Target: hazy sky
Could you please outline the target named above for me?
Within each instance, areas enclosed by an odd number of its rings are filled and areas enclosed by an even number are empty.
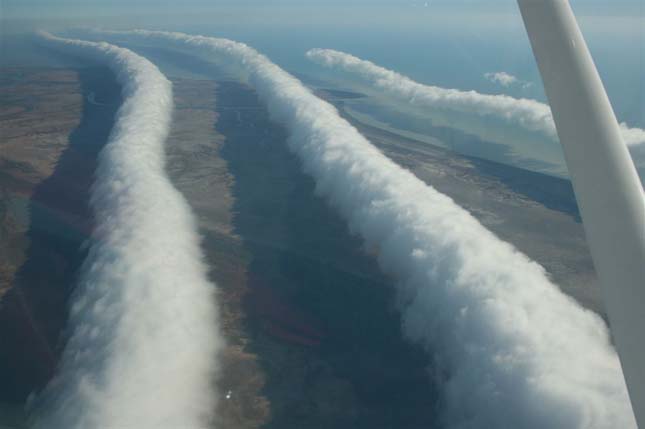
[[[117,29],[141,28],[180,31],[231,38],[253,45],[289,71],[306,72],[313,67],[304,60],[304,52],[310,48],[321,47],[343,50],[376,62],[423,82],[442,86],[485,91],[498,90],[482,77],[486,72],[508,71],[523,80],[536,83],[529,91],[512,95],[543,99],[538,75],[515,0],[162,0],[1,0],[3,21],[0,30],[5,34],[31,32],[37,28],[58,32],[69,27],[96,26]],[[573,6],[603,78],[621,116],[632,123],[645,125],[644,89],[642,83],[645,76],[643,61],[645,54],[645,0],[571,0]]]
[[[221,8],[236,10],[259,7],[265,10],[289,8],[295,12],[303,12],[310,9],[347,9],[358,8],[367,15],[381,14],[384,9],[408,10],[426,8],[430,10],[457,13],[465,13],[508,12],[515,13],[517,8],[514,0],[213,0],[186,0],[182,1],[172,0],[3,0],[3,14],[7,17],[34,18],[38,16],[42,18],[104,14],[126,14],[132,12],[150,12],[161,14],[171,11],[185,13],[192,11],[217,10]],[[643,15],[643,0],[571,0],[572,4],[579,14],[594,14]]]

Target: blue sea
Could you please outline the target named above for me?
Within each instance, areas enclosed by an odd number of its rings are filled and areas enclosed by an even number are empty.
[[[37,27],[57,31],[71,27],[142,28],[168,30],[228,38],[246,43],[266,54],[274,62],[312,86],[356,90],[352,83],[338,74],[308,61],[303,54],[311,48],[331,48],[349,53],[405,75],[423,84],[490,94],[504,94],[546,102],[540,78],[519,13],[513,9],[492,12],[482,9],[466,14],[434,10],[428,7],[401,9],[332,8],[323,10],[286,7],[280,8],[231,8],[195,15],[158,16],[145,18],[135,14],[120,17],[115,10],[100,19],[79,17],[41,21],[18,19],[6,22],[3,40],[3,66],[15,64],[68,65],[70,61],[31,47],[26,33]],[[645,18],[641,15],[632,16],[624,15],[611,16],[588,14],[579,17],[580,24],[619,120],[633,127],[645,128]],[[559,176],[567,176],[562,153],[557,143],[531,136],[514,135],[514,130],[507,130],[505,141],[495,141],[480,134],[481,143],[476,147],[460,146],[460,152]],[[347,107],[364,121],[396,131],[409,132],[423,137],[433,125],[424,112],[403,111],[385,97],[368,97],[351,101]],[[190,67],[177,67],[158,54],[153,59],[166,74],[194,77],[200,74],[190,72]],[[505,87],[487,80],[484,74],[502,71],[516,76],[523,84]]]

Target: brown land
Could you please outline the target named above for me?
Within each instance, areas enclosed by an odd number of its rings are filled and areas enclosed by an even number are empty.
[[[199,221],[203,249],[217,287],[222,329],[227,342],[217,387],[219,394],[218,427],[245,428],[404,428],[434,427],[436,395],[427,373],[432,357],[403,340],[392,296],[391,280],[381,274],[373,258],[366,254],[359,239],[350,235],[343,221],[314,193],[314,182],[302,173],[297,159],[286,149],[286,130],[274,124],[252,90],[238,83],[174,78],[175,115],[167,147],[169,176],[191,205]],[[115,82],[105,71],[11,69],[0,72],[0,132],[0,261],[7,261],[0,269],[0,292],[14,286],[0,306],[0,324],[19,327],[15,336],[0,338],[0,373],[7,382],[0,401],[17,403],[51,376],[61,346],[60,331],[65,322],[67,297],[84,254],[83,243],[92,227],[87,202],[96,156],[105,141],[118,100]],[[390,157],[470,210],[486,226],[544,265],[567,291],[593,308],[595,302],[587,284],[593,276],[580,225],[571,206],[566,182],[460,156],[349,119]],[[341,98],[348,94],[326,93]]]
[[[18,268],[24,263],[26,251],[29,243],[26,235],[29,223],[28,203],[37,185],[52,174],[61,155],[68,145],[68,137],[80,122],[82,106],[82,95],[77,73],[71,70],[46,70],[17,68],[0,70],[0,281],[0,297],[9,288]]]
[[[227,345],[222,357],[223,365],[218,389],[221,400],[218,412],[218,423],[223,427],[248,428],[258,427],[269,418],[269,403],[260,390],[264,387],[264,376],[257,363],[257,356],[245,350],[246,338],[243,323],[243,298],[247,292],[246,267],[248,259],[245,254],[241,237],[235,234],[232,222],[233,214],[232,176],[220,154],[225,138],[214,129],[219,115],[214,111],[216,87],[213,81],[177,79],[173,83],[175,106],[172,129],[167,144],[168,172],[175,185],[190,203],[199,221],[204,251],[212,269],[211,276],[217,283],[221,327],[226,337]],[[224,399],[232,388],[235,392],[230,394],[230,399]]]
[[[432,419],[432,388],[424,374],[428,357],[399,337],[399,320],[392,306],[388,281],[379,272],[373,260],[362,252],[361,242],[347,233],[344,223],[313,193],[314,183],[300,172],[298,161],[286,150],[284,129],[273,125],[252,91],[237,84],[175,79],[174,83],[176,110],[168,146],[168,171],[175,185],[184,193],[199,219],[205,253],[217,285],[222,328],[227,341],[218,386],[220,401],[217,421],[225,428],[378,427],[378,421],[410,428]],[[3,170],[3,233],[12,238],[2,242],[11,262],[4,287],[12,286],[0,305],[1,336],[0,369],[3,381],[0,415],[19,426],[21,402],[32,391],[45,384],[55,368],[62,344],[69,292],[75,283],[93,221],[87,205],[97,153],[106,141],[118,101],[114,80],[103,71],[41,70],[12,70],[21,80],[7,83],[7,120],[1,124],[11,138],[3,141],[2,158],[23,164],[5,164]],[[23,211],[11,208],[20,199]],[[27,116],[27,106],[38,114]],[[65,75],[65,85],[57,83]]]
[[[0,156],[0,188],[2,195],[0,202],[0,256],[4,262],[1,287],[0,320],[0,398],[3,417],[9,413],[8,409],[18,410],[29,393],[43,386],[52,375],[62,348],[61,333],[67,319],[67,302],[86,252],[85,243],[92,229],[92,217],[88,206],[89,194],[98,153],[107,140],[115,112],[120,103],[118,86],[108,69],[83,69],[75,70],[20,68],[0,70],[0,97],[3,108],[0,123],[2,136]]]
[[[373,259],[365,254],[359,240],[348,233],[344,223],[314,193],[314,182],[300,171],[299,163],[287,149],[284,129],[272,123],[252,90],[236,83],[175,80],[176,115],[168,147],[168,171],[175,184],[188,199],[200,221],[203,245],[218,287],[223,331],[228,342],[219,381],[220,405],[217,418],[222,427],[248,428],[411,427],[428,426],[433,419],[432,400],[435,396],[425,372],[429,360],[422,351],[405,343],[400,335],[400,321],[393,307],[389,280],[380,273]]]

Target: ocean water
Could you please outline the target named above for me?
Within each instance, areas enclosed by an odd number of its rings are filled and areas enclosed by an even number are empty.
[[[305,12],[294,6],[280,11],[257,8],[233,8],[209,15],[141,19],[133,15],[121,17],[109,16],[102,20],[78,18],[38,23],[18,21],[5,26],[12,35],[3,37],[2,65],[23,64],[56,66],[69,65],[70,59],[62,59],[33,45],[25,31],[37,28],[60,30],[67,27],[98,26],[109,28],[144,28],[169,30],[228,38],[246,43],[269,56],[271,60],[312,86],[356,90],[351,81],[334,71],[328,70],[307,60],[304,53],[311,48],[331,48],[349,53],[405,75],[421,83],[491,94],[503,94],[546,101],[540,78],[519,14],[515,9],[496,14],[436,14],[429,8],[417,8],[412,11],[391,10],[389,19],[383,10],[368,10],[331,8],[318,16],[305,16]],[[645,127],[645,18],[641,16],[581,16],[579,20],[618,118],[633,127]],[[459,152],[559,176],[567,176],[560,147],[552,142],[503,129],[496,134],[505,134],[503,141],[481,133],[475,137],[486,143],[475,147],[460,146]],[[405,109],[384,97],[368,97],[351,101],[353,110],[376,123],[386,123],[394,129],[424,135],[432,125],[427,111]],[[148,49],[139,52],[159,64],[165,73],[189,78],[204,75],[204,64],[196,62],[185,67],[174,67],[177,57],[165,62],[164,57],[172,54]],[[485,79],[485,74],[500,71],[514,75],[525,84],[505,87]],[[210,70],[211,76],[220,78],[226,75]],[[185,56],[184,62],[194,61]]]

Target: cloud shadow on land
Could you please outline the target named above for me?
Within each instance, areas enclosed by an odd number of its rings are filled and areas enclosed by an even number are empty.
[[[105,144],[114,123],[114,116],[121,103],[120,88],[113,74],[105,67],[79,68],[78,73],[83,100],[82,115],[78,127],[70,134],[67,147],[58,161],[53,173],[34,188],[29,204],[30,222],[27,234],[29,245],[24,264],[17,272],[13,288],[4,296],[0,308],[0,401],[23,402],[30,393],[41,389],[53,375],[63,346],[63,329],[66,323],[68,299],[77,282],[78,272],[87,252],[84,242],[90,238],[93,223],[89,203],[90,190],[99,152]]]
[[[247,275],[250,289],[245,297],[246,329],[251,338],[246,350],[257,355],[267,380],[262,393],[271,402],[271,420],[263,428],[358,428],[391,427],[404,428],[435,427],[437,393],[426,373],[429,357],[422,349],[403,340],[400,317],[393,304],[393,290],[390,279],[380,273],[375,260],[363,252],[361,240],[349,234],[345,223],[314,192],[315,185],[312,179],[303,173],[299,162],[286,146],[286,130],[270,121],[267,111],[259,102],[254,91],[238,83],[220,82],[216,93],[218,115],[217,130],[227,138],[221,153],[234,179],[234,227],[250,257]]]

